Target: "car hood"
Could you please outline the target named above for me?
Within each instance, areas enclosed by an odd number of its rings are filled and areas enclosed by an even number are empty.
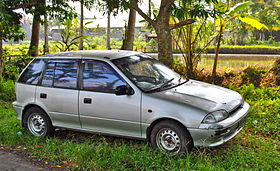
[[[209,112],[217,110],[224,109],[229,112],[233,111],[235,109],[242,104],[243,104],[243,100],[242,96],[238,93],[234,91],[221,87],[202,82],[193,80],[189,80],[188,82],[180,86],[174,88],[159,92],[150,94],[153,96],[159,98],[168,100],[179,103],[187,104],[203,110]]]

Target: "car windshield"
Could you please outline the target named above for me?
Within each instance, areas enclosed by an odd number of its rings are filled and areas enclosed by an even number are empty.
[[[182,84],[187,81],[187,80],[169,68],[158,61],[144,54],[140,54],[142,55],[138,55],[121,58],[113,60],[113,63],[135,84],[143,91],[146,92],[160,91],[168,89]]]

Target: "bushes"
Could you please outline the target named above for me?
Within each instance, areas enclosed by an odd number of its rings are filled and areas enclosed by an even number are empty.
[[[14,101],[15,94],[15,90],[14,85],[16,83],[12,80],[7,80],[9,81],[4,81],[0,82],[0,105],[6,108],[10,106],[12,101]]]
[[[280,97],[279,90],[280,92],[280,87],[274,88],[269,87],[257,88],[252,84],[248,85],[250,86],[235,87],[230,84],[229,88],[239,92],[243,96],[244,100],[250,104],[251,108],[250,113],[248,117],[247,124],[249,128],[247,132],[253,135],[269,138],[268,137],[278,141],[280,140],[279,130],[280,124]]]
[[[3,57],[3,64],[2,68],[1,68],[3,72],[1,73],[3,74],[2,77],[7,80],[16,80],[21,71],[24,69],[33,58],[28,54],[27,50],[22,47],[19,48],[20,53],[14,53],[13,49],[9,49],[5,48],[4,50]]]
[[[248,84],[252,83],[254,86],[259,87],[261,82],[262,75],[266,73],[266,71],[262,70],[258,70],[252,67],[247,67],[244,71],[243,69],[243,74],[241,76],[242,80],[242,84]]]
[[[246,68],[245,69],[240,67],[238,68],[232,68],[228,67],[220,68],[217,71],[217,75],[215,79],[215,84],[222,86],[228,87],[230,83],[236,87],[240,87],[240,86],[253,84],[256,87],[275,87],[279,85],[277,81],[277,75],[275,75],[275,73],[273,69],[267,69],[266,66],[250,66]],[[212,83],[212,67],[210,66],[198,66],[195,71],[196,75],[196,79],[205,82]],[[185,70],[186,69],[182,62],[178,60],[174,60],[174,70],[178,73],[187,77]],[[280,81],[280,77],[279,75],[279,79]],[[280,73],[280,68],[279,71]]]
[[[261,45],[256,45],[254,46],[222,46],[220,49],[220,53],[223,54],[280,54],[280,47],[269,46]],[[207,53],[215,53],[215,47],[210,47],[208,48],[207,49]]]
[[[276,78],[276,84],[279,85],[280,85],[280,59],[279,59],[275,61],[272,68],[271,69],[271,70],[275,76]]]

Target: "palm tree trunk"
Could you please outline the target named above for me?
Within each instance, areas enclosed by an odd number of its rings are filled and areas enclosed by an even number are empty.
[[[80,23],[81,21],[80,26],[80,36],[83,36],[83,29],[84,15],[84,9],[83,4],[84,6],[84,0],[82,0],[80,1],[81,5],[81,19]],[[79,50],[83,50],[83,39],[82,38],[80,39]]]
[[[135,30],[136,16],[136,10],[135,10],[131,7],[130,6],[130,11],[129,16],[128,25],[125,32],[125,38],[123,42],[123,45],[121,49],[124,50],[133,50],[133,46]]]
[[[111,11],[108,11],[107,26],[107,35],[106,46],[108,50],[111,50],[110,43],[111,32],[110,23],[110,19]]]

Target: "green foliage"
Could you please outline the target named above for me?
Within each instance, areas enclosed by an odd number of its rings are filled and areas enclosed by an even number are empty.
[[[241,46],[237,45],[224,45],[220,47],[220,53],[227,54],[280,54],[280,47],[276,45],[277,46],[271,45],[245,45]],[[212,47],[207,47],[206,50],[209,53],[214,53],[215,51],[215,47],[211,46]]]
[[[271,70],[274,74],[276,77],[276,84],[279,85],[280,85],[280,59],[279,59],[275,61],[272,68],[271,69]]]
[[[145,49],[147,42],[146,42],[144,37],[139,33],[137,37],[134,41],[134,46],[136,51],[140,51],[144,52],[145,50]]]
[[[243,85],[244,84],[248,82],[248,81],[254,85],[254,86],[259,87],[261,82],[262,75],[266,73],[266,71],[264,70],[258,70],[252,67],[248,67],[244,70],[243,71],[243,75],[241,76],[242,80]]]
[[[256,88],[252,83],[251,85],[238,88],[230,86],[230,88],[241,93],[243,97],[251,106],[250,116],[247,121],[248,127],[248,132],[253,135],[261,137],[270,137],[276,141],[280,141],[279,129],[280,127],[280,101],[279,88],[271,88],[267,87],[261,88]]]
[[[192,19],[197,21],[193,23],[182,27],[174,29],[172,33],[173,40],[176,45],[181,53],[184,59],[184,64],[186,65],[185,69],[188,78],[195,78],[195,69],[197,65],[200,58],[201,53],[203,53],[205,48],[211,44],[214,39],[213,35],[207,26],[211,25],[207,20],[210,16],[214,16],[215,12],[210,3],[211,1],[207,0],[202,3],[201,1],[187,1],[183,0],[179,3],[175,3],[172,7],[172,13],[171,11],[172,19],[172,24],[177,24],[184,21]],[[216,1],[212,1],[218,7],[221,3]],[[195,54],[195,49],[199,49],[198,48],[202,50],[199,53]]]
[[[249,8],[247,7],[253,4],[251,1],[247,1],[245,2],[239,3],[237,4],[226,13],[226,15],[232,16],[241,11],[247,8]]]
[[[12,102],[14,99],[14,95],[15,91],[14,86],[15,82],[13,80],[10,80],[6,81],[2,81],[0,84],[0,104],[4,104]]]
[[[90,49],[95,49],[104,50],[108,49],[106,47],[106,36],[105,34],[101,36],[94,36],[89,38],[88,40],[91,44],[95,45]],[[110,38],[111,46],[112,49],[120,49],[122,45],[122,41],[121,41],[117,38]]]
[[[64,23],[63,24],[65,28],[61,31],[61,35],[62,41],[55,41],[57,42],[56,47],[60,49],[60,51],[69,51],[74,48],[71,47],[73,46],[78,46],[79,42],[77,41],[80,39],[86,39],[87,41],[88,36],[79,36],[78,33],[79,27],[78,20],[77,16],[76,18],[72,18],[66,19]],[[85,26],[88,24],[90,23],[86,23]]]
[[[28,54],[27,50],[20,46],[18,50],[19,52],[13,54],[13,55],[9,53],[13,53],[10,49],[5,47],[4,49],[3,60],[3,64],[2,68],[3,72],[3,78],[7,80],[16,80],[21,71],[22,71],[33,58]],[[20,54],[22,55],[19,55]]]
[[[239,17],[240,20],[245,23],[250,25],[255,28],[259,30],[263,29],[261,28],[267,29],[269,28],[265,25],[261,23],[256,19],[251,17]]]
[[[24,38],[24,34],[20,25],[20,21],[19,21],[22,17],[23,16],[6,7],[11,3],[13,2],[9,1],[0,1],[0,37],[4,40],[14,40],[16,41],[21,40]],[[2,48],[1,46],[0,48]]]

